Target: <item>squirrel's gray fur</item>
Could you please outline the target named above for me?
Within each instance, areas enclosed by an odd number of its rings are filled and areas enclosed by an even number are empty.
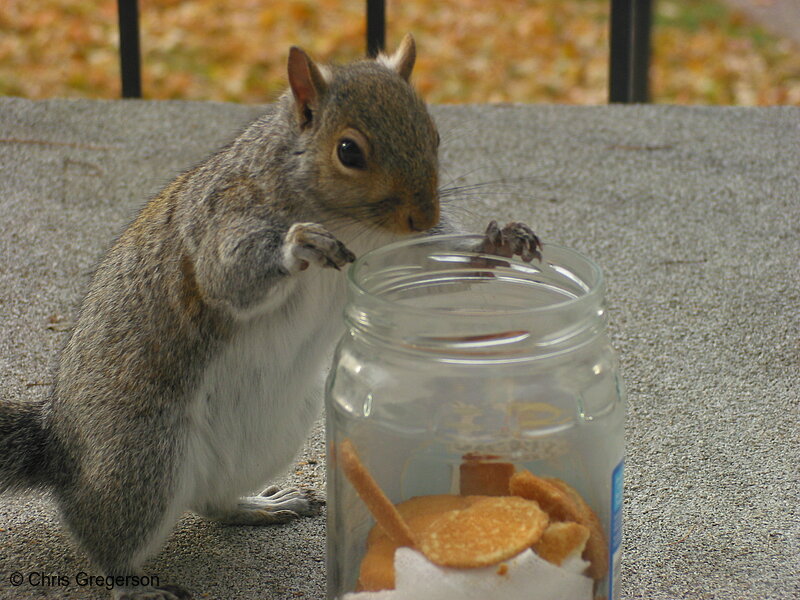
[[[109,575],[132,575],[158,548],[186,508],[232,523],[263,524],[281,522],[312,511],[311,501],[298,491],[269,489],[261,495],[239,499],[238,495],[256,491],[290,464],[322,406],[313,388],[339,330],[338,318],[344,299],[344,280],[338,269],[365,251],[399,237],[440,227],[437,174],[438,133],[425,107],[408,82],[415,56],[413,40],[408,35],[394,55],[341,67],[318,67],[300,49],[291,49],[288,66],[290,87],[272,110],[208,160],[181,175],[148,203],[107,253],[94,274],[70,338],[61,355],[54,390],[43,403],[0,403],[0,491],[39,487],[50,489],[74,538],[99,568]],[[187,591],[168,585],[162,588],[117,588],[115,598],[189,598]],[[526,238],[527,248],[535,250],[535,238]]]

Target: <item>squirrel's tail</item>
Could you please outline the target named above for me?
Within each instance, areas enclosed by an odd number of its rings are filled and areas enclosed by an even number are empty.
[[[8,490],[17,490],[40,487],[46,483],[46,474],[48,470],[47,436],[44,427],[43,418],[44,402],[0,401],[0,492]]]

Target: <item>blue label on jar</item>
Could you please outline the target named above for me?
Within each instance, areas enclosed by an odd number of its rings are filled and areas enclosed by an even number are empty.
[[[623,489],[624,458],[616,467],[612,474],[611,501],[610,530],[610,543],[611,541],[610,554],[608,594],[609,600],[616,599],[615,593],[620,574],[621,566],[620,558],[622,537]]]

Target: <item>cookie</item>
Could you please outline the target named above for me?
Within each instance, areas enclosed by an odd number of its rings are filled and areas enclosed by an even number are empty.
[[[560,566],[565,559],[571,556],[582,556],[591,531],[584,525],[574,522],[566,522],[556,521],[550,523],[543,533],[541,537],[533,546],[534,551],[542,558],[556,565]]]
[[[460,494],[465,495],[509,496],[509,481],[515,470],[514,466],[509,463],[493,462],[467,456],[465,461],[460,465]]]
[[[608,556],[607,543],[599,519],[577,491],[560,479],[550,478],[546,479],[534,475],[528,471],[519,471],[512,476],[509,484],[511,493],[517,496],[538,502],[541,508],[555,521],[571,521],[586,526],[590,532],[582,558],[590,562],[589,573],[594,579],[601,579],[606,575],[608,568]]]
[[[548,523],[548,517],[539,507],[537,503],[516,496],[481,498],[466,509],[448,511],[435,520],[426,530],[419,532],[419,550],[433,563],[442,566],[456,568],[475,568],[492,565],[517,555],[538,541]]]
[[[362,500],[380,526],[398,545],[415,547],[415,541],[412,533],[407,524],[399,514],[394,504],[389,500],[361,462],[351,441],[346,439],[336,446],[336,460]]]

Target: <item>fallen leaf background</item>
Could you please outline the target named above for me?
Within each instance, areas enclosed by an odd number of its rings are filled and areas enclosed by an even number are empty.
[[[427,101],[434,103],[537,102],[579,104],[607,103],[609,0],[438,0],[387,0],[387,43],[391,50],[408,30],[417,37],[418,59],[413,80]],[[300,45],[317,60],[345,62],[363,56],[365,45],[365,2],[361,0],[140,0],[143,94],[149,99],[186,99],[260,103],[273,100],[285,85],[285,62],[289,46]],[[800,105],[800,44],[768,35],[737,12],[714,0],[656,0],[652,36],[651,97],[654,102],[687,104]],[[3,0],[0,9],[0,94],[35,98],[62,97],[119,98],[120,90],[116,0]]]

